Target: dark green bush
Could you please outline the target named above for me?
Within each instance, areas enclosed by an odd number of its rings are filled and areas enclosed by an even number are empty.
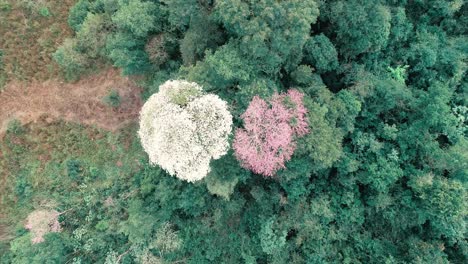
[[[52,15],[48,8],[44,6],[44,7],[39,8],[39,10],[38,11],[41,16],[46,17],[50,17]]]
[[[103,98],[103,102],[107,105],[111,107],[116,108],[120,106],[121,102],[121,98],[117,90],[111,90],[108,95]]]
[[[7,132],[17,135],[19,135],[25,132],[25,130],[20,120],[16,119],[10,120],[7,126]]]

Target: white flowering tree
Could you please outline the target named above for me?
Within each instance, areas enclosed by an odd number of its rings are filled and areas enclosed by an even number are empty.
[[[193,182],[204,178],[210,170],[209,164],[211,159],[217,159],[227,153],[228,147],[228,137],[232,129],[232,117],[228,110],[227,103],[214,94],[204,94],[198,84],[181,80],[169,80],[160,86],[159,92],[152,95],[144,105],[140,113],[140,127],[139,134],[143,147],[148,154],[151,163],[159,165],[170,174],[186,181]]]

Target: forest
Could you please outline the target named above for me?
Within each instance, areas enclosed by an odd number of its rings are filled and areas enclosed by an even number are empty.
[[[461,0],[41,0],[0,0],[0,191],[0,263],[34,263],[175,264],[234,263],[259,264],[374,263],[379,264],[468,263],[468,1]]]

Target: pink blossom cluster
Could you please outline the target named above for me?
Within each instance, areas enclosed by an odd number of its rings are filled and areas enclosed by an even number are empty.
[[[244,120],[244,128],[238,128],[236,131],[233,146],[237,158],[243,167],[252,171],[255,173],[270,177],[274,175],[276,171],[285,167],[285,162],[289,161],[296,147],[295,138],[303,136],[309,132],[309,128],[306,119],[307,110],[304,105],[302,100],[304,95],[295,89],[291,89],[285,94],[275,94],[269,103],[257,96],[253,98],[244,114],[240,117]]]
[[[61,228],[60,224],[58,220],[60,213],[54,210],[36,210],[29,214],[25,226],[26,229],[30,230],[32,234],[31,241],[34,244],[40,243],[44,241],[44,235],[50,232],[60,232]]]

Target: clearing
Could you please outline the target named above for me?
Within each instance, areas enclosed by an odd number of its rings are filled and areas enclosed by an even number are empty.
[[[24,123],[34,122],[44,115],[48,116],[50,120],[57,119],[88,125],[94,125],[110,131],[115,131],[130,122],[137,120],[142,103],[140,94],[141,90],[135,83],[127,77],[122,77],[118,70],[111,69],[92,76],[88,76],[75,83],[68,83],[55,79],[42,82],[35,81],[27,82],[11,81],[0,94],[0,134],[6,130],[8,122],[13,119],[17,119]],[[102,98],[109,94],[111,90],[117,91],[122,99],[119,107],[113,108],[104,104]]]

